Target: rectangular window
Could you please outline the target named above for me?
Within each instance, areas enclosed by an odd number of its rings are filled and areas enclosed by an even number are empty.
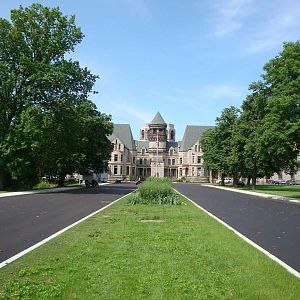
[[[136,159],[137,158],[133,157],[133,163],[135,163]]]
[[[197,145],[195,145],[195,152],[197,152]]]
[[[171,165],[171,159],[168,159],[168,165]]]
[[[184,163],[183,162],[183,159],[181,157],[180,159],[180,164]]]
[[[192,156],[192,163],[196,162],[195,161],[194,156]]]
[[[116,153],[114,156],[114,160],[115,162],[118,161],[118,155]]]
[[[119,144],[119,150],[121,150],[121,144]]]
[[[143,163],[142,159],[141,157],[139,161],[140,165],[144,164]]]
[[[118,173],[118,167],[116,166],[114,166],[114,175],[117,175]]]
[[[201,163],[201,156],[198,156],[197,161],[199,163]]]
[[[122,163],[123,161],[123,155],[121,153],[121,159],[120,159]]]
[[[142,155],[145,155],[145,149],[142,149]]]
[[[175,165],[175,159],[172,159],[172,165]]]
[[[201,167],[198,167],[197,170],[197,176],[201,176]]]

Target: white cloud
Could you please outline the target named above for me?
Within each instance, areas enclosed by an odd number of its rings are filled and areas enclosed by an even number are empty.
[[[190,90],[182,90],[178,89],[171,94],[165,94],[156,91],[152,91],[151,94],[152,94],[162,101],[166,101],[175,105],[190,105],[199,111],[204,112],[208,109],[213,109],[214,107],[210,105],[225,103],[229,103],[229,105],[234,105],[242,102],[247,94],[247,89],[236,85],[224,84],[208,84],[200,87],[196,89]],[[205,103],[205,105],[202,104]]]
[[[243,26],[243,18],[247,16],[252,11],[250,4],[254,1],[250,0],[230,0],[226,1],[224,0],[214,2],[216,18],[215,18],[216,28],[214,32],[214,36],[222,37],[238,30]]]
[[[222,84],[218,85],[209,85],[203,86],[200,90],[201,94],[202,94],[214,100],[218,100],[226,99],[226,100],[230,98],[235,99],[240,98],[244,95],[244,91],[241,87],[232,85],[225,84]]]
[[[296,1],[290,1],[277,6],[276,5],[276,9],[269,14],[273,16],[271,18],[267,18],[263,25],[256,29],[256,30],[250,38],[250,43],[248,44],[247,53],[256,53],[271,50],[281,46],[284,41],[294,41],[299,39],[300,25],[300,2]]]
[[[153,119],[153,113],[150,113],[135,105],[129,104],[128,101],[122,101],[122,103],[114,103],[114,107],[120,112],[123,114],[128,114],[136,120],[142,123],[146,123]]]
[[[148,7],[145,2],[146,1],[140,0],[125,0],[125,3],[131,14],[138,17],[142,19],[149,19],[150,15],[150,12]]]

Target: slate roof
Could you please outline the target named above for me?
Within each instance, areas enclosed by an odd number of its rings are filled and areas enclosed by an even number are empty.
[[[136,140],[135,143],[137,151],[140,152],[142,148],[144,148],[148,150],[149,148],[149,141],[142,141]]]
[[[169,150],[172,146],[177,152],[178,148],[178,142],[171,141],[167,141],[166,147],[167,146],[166,148],[168,148],[165,150],[169,151]]]
[[[180,150],[182,151],[186,151],[190,149],[200,138],[204,132],[208,129],[214,128],[214,126],[201,126],[191,125],[187,125],[185,130],[183,138],[180,146]]]
[[[151,123],[152,124],[158,125],[162,125],[166,124],[164,120],[159,112],[157,112]]]
[[[114,126],[112,135],[109,136],[110,141],[117,137],[125,146],[127,148],[130,150],[135,150],[135,145],[133,137],[130,126],[129,124],[113,124],[113,126]]]

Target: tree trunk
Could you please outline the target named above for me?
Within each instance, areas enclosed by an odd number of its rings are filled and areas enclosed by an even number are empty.
[[[233,174],[233,185],[234,187],[238,187],[239,177],[237,174]]]
[[[247,184],[246,182],[247,186],[249,186],[251,185],[251,176],[247,176]]]
[[[10,173],[9,173],[2,168],[0,168],[0,190],[2,190],[7,187],[11,184],[11,177]]]
[[[221,178],[221,185],[224,186],[225,186],[225,181],[224,183],[225,178],[225,174],[222,173]]]
[[[58,183],[58,187],[63,187],[64,186],[65,178],[65,176],[68,174],[62,173],[64,174],[59,174]]]
[[[252,178],[252,189],[255,190],[256,190],[256,175],[253,175]]]

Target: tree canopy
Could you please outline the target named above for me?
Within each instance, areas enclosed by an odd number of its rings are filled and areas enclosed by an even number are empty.
[[[93,93],[93,87],[98,76],[94,75],[86,68],[82,68],[78,62],[68,58],[74,50],[76,45],[80,43],[84,36],[79,27],[75,26],[75,16],[64,16],[58,8],[51,8],[45,7],[40,4],[33,4],[28,7],[20,7],[11,11],[11,20],[0,19],[0,187],[9,176],[33,183],[33,179],[47,171],[62,177],[77,170],[92,168],[99,171],[104,168],[110,152],[110,143],[106,136],[112,132],[112,126],[109,115],[99,113],[94,104],[88,100],[89,94]]]
[[[276,172],[285,170],[291,174],[297,170],[299,166],[297,159],[300,148],[300,41],[284,43],[282,52],[277,56],[269,61],[263,68],[264,72],[261,76],[261,80],[249,84],[250,93],[242,103],[241,112],[233,124],[232,130],[227,132],[220,120],[224,120],[224,113],[226,116],[231,108],[225,109],[216,121],[216,128],[204,135],[201,142],[205,151],[204,155],[207,167],[217,170],[222,174],[232,175],[236,172],[246,177],[251,178],[254,188],[257,177],[270,177]]]

